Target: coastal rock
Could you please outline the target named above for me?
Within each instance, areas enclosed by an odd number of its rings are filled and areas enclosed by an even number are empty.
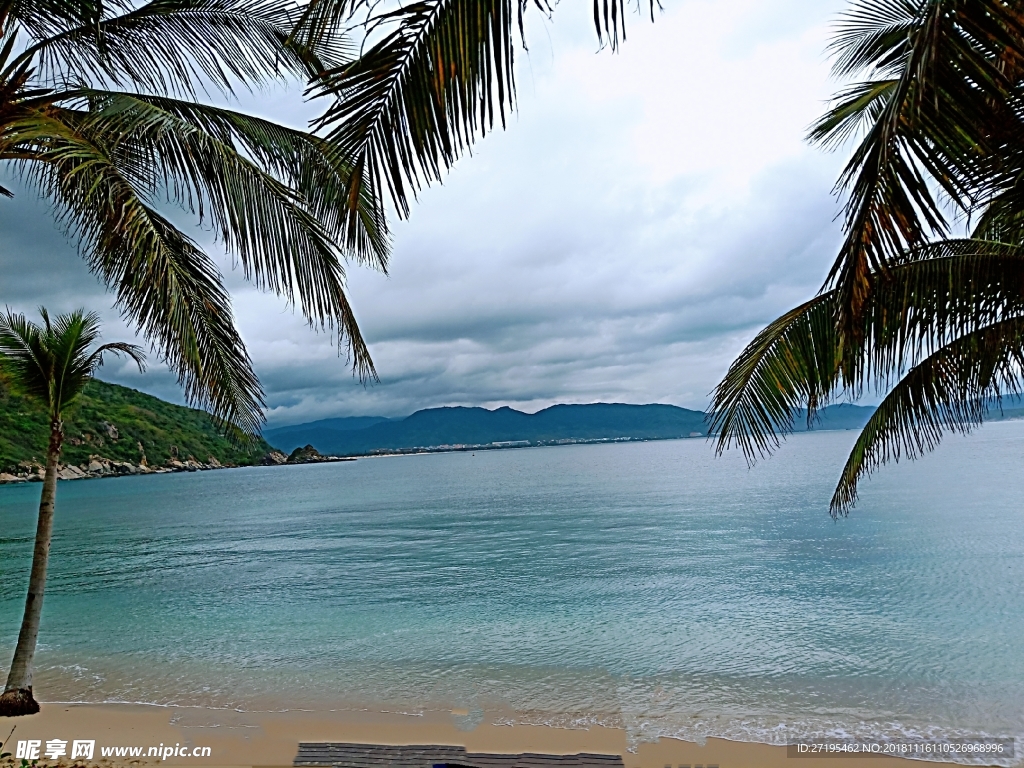
[[[41,464],[26,461],[18,462],[17,468],[10,468],[14,471],[6,474],[17,479],[15,480],[6,482],[27,481],[34,482],[43,480],[45,472],[44,468]]]
[[[291,464],[308,463],[316,463],[324,461],[324,457],[311,445],[306,445],[305,447],[297,448],[287,457],[287,462]]]
[[[288,462],[288,456],[277,450],[272,450],[261,459],[259,463],[264,466],[271,466],[282,465]]]
[[[58,479],[65,480],[81,479],[89,476],[78,467],[73,465],[68,465],[58,469]]]
[[[356,461],[352,458],[344,458],[333,456],[327,456],[323,455],[311,445],[307,445],[301,448],[296,448],[289,456],[287,460],[287,464],[300,464]]]
[[[191,456],[184,461],[174,458],[170,459],[165,467],[151,467],[144,463],[136,465],[129,461],[121,461],[110,459],[100,455],[90,455],[88,462],[77,466],[73,464],[58,465],[57,474],[59,480],[71,480],[175,472],[219,469],[224,467],[214,456],[209,457],[208,463],[201,463]],[[45,473],[45,467],[23,461],[14,472],[0,473],[0,484],[43,480]],[[281,463],[287,460],[281,454]]]

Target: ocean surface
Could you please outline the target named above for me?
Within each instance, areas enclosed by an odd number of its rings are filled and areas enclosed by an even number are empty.
[[[412,713],[457,707],[456,725],[469,730],[484,720],[578,727],[599,723],[626,728],[633,744],[665,735],[697,740],[710,736],[780,744],[801,737],[845,734],[877,738],[983,736],[1024,737],[1024,422],[992,423],[970,437],[953,437],[923,461],[889,467],[865,484],[861,502],[849,518],[833,522],[826,507],[854,432],[796,434],[773,459],[748,469],[738,453],[717,460],[705,440],[591,445],[366,459],[340,464],[250,469],[61,483],[35,684],[43,701],[136,702],[259,709],[374,708]],[[0,487],[0,672],[6,674],[22,611],[39,485]]]

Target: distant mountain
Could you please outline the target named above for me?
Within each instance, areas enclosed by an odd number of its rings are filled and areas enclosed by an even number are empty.
[[[270,443],[286,453],[290,453],[294,450],[311,444],[318,448],[323,444],[333,443],[338,437],[337,433],[363,429],[376,424],[391,420],[378,416],[367,416],[324,419],[307,423],[263,430],[263,436]]]
[[[506,407],[490,410],[481,408],[451,407],[421,410],[404,419],[387,420],[380,418],[368,426],[357,428],[354,420],[328,420],[268,430],[264,434],[271,443],[285,450],[309,444],[325,455],[354,456],[384,452],[423,449],[439,450],[470,447],[503,447],[611,440],[649,440],[707,436],[705,413],[674,406],[658,404],[638,405],[597,403],[588,405],[555,405],[531,415]],[[814,423],[814,429],[840,429],[861,428],[873,412],[872,408],[837,404],[823,410]],[[797,418],[796,429],[805,429],[805,420]],[[330,424],[342,421],[342,429]]]
[[[317,423],[287,427],[290,440],[315,446],[321,453],[348,456],[387,451],[464,446],[479,446],[501,443],[541,444],[553,442],[633,438],[642,439],[659,439],[688,436],[706,430],[703,413],[666,405],[593,404],[589,405],[557,405],[530,415],[507,407],[491,410],[482,408],[450,407],[421,410],[404,419],[384,420],[361,429],[341,430],[324,428]],[[283,448],[279,429],[266,434],[270,441]]]

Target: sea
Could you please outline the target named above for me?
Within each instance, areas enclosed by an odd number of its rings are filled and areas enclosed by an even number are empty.
[[[565,446],[369,458],[352,462],[61,482],[35,684],[42,701],[140,703],[261,710],[366,708],[409,713],[455,709],[456,726],[469,731],[484,721],[583,728],[598,724],[624,728],[632,746],[666,735],[700,742],[709,737],[780,744],[811,737],[906,738],[1010,737],[1024,739],[1024,422],[998,422],[967,436],[953,436],[923,460],[888,466],[864,484],[860,503],[847,518],[831,519],[827,504],[855,432],[814,432],[792,436],[775,456],[750,468],[737,452],[718,458],[704,439]],[[21,619],[40,485],[0,486],[0,673],[5,673]]]

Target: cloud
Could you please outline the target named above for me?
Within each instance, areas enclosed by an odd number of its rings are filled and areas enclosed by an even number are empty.
[[[845,4],[818,0],[737,0],[670,2],[654,24],[630,17],[629,39],[618,54],[598,50],[584,3],[560,4],[551,23],[532,16],[528,55],[518,57],[519,109],[506,130],[490,135],[437,186],[422,193],[409,220],[395,224],[395,250],[389,277],[357,268],[350,269],[350,292],[382,381],[367,387],[356,381],[326,334],[314,334],[281,300],[248,288],[225,262],[239,323],[268,393],[270,422],[276,425],[335,415],[368,414],[398,415],[435,405],[511,405],[532,410],[557,402],[666,402],[700,408],[727,365],[761,325],[817,291],[837,250],[839,234],[831,188],[843,158],[808,147],[802,137],[832,90],[824,53],[830,21]],[[31,255],[18,262],[21,276],[3,289],[22,302],[111,301],[67,251],[47,267],[55,282],[33,267]],[[20,252],[31,253],[36,231],[52,255],[60,238],[38,210],[10,219],[11,202],[0,205],[5,260],[13,236]],[[277,93],[253,103],[264,115],[315,115],[315,108]],[[110,377],[165,396],[175,388],[168,374],[141,377],[117,371]]]

